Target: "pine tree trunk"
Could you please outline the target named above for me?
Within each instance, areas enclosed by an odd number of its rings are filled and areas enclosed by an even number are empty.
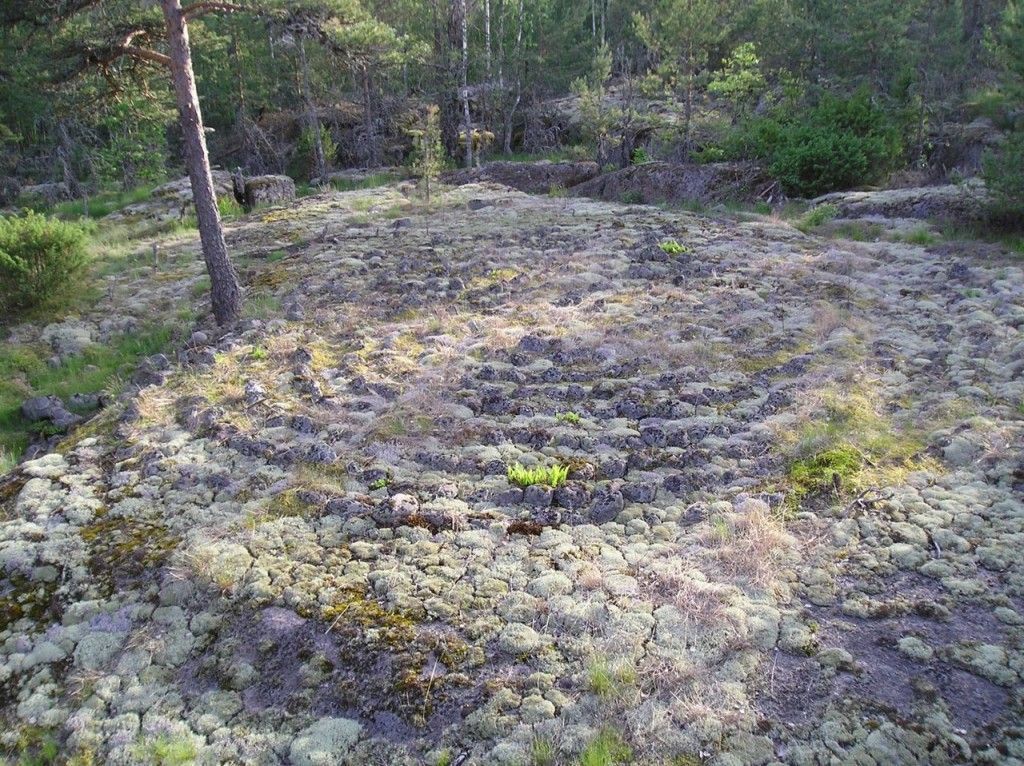
[[[504,135],[504,150],[506,154],[512,154],[512,136],[514,125],[515,113],[519,106],[522,94],[523,44],[523,39],[525,15],[525,0],[519,0],[515,52],[516,80],[514,99],[506,115],[506,121]]]
[[[318,184],[328,184],[328,168],[322,141],[321,126],[315,103],[314,103],[310,84],[309,69],[304,40],[300,34],[298,47],[302,74],[303,92],[306,103],[309,127],[311,133],[312,147],[314,155],[314,165]]]
[[[192,64],[188,32],[180,0],[160,0],[167,28],[171,65],[171,72],[179,113],[179,121],[185,144],[185,158],[191,185],[204,257],[211,283],[212,308],[216,322],[222,326],[233,324],[239,317],[242,299],[241,289],[236,272],[228,257],[212,176]]]
[[[474,155],[468,84],[468,17],[467,4],[466,0],[459,0],[459,7],[461,31],[461,46],[460,95],[462,99],[463,115],[465,130],[465,159],[467,168],[472,168]]]

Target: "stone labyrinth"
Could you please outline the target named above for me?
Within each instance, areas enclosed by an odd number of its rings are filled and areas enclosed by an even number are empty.
[[[257,212],[229,228],[229,245],[247,285],[249,319],[233,334],[195,333],[174,359],[151,359],[136,378],[145,385],[0,482],[2,594],[0,676],[6,747],[58,747],[58,762],[109,764],[720,764],[1014,764],[1024,755],[1024,270],[999,250],[824,241],[770,219],[738,221],[578,199],[530,197],[496,185],[450,189],[429,213],[403,186],[306,198],[289,208]],[[167,243],[163,272],[115,274],[92,323],[118,312],[145,318],[199,298],[198,243],[187,236]],[[506,474],[512,464],[568,467],[564,485],[517,487]]]

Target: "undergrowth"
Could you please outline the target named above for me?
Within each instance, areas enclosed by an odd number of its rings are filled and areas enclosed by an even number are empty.
[[[46,427],[31,423],[22,417],[20,407],[24,400],[32,397],[54,395],[66,400],[70,395],[103,392],[114,394],[141,359],[168,349],[174,332],[169,326],[154,326],[132,334],[123,335],[104,345],[97,344],[86,348],[81,354],[68,358],[56,367],[46,362],[51,353],[45,346],[0,345],[0,470],[7,468],[23,453],[31,435]]]

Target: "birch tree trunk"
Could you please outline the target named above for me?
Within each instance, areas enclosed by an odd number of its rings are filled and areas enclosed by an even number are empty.
[[[186,164],[191,186],[204,258],[210,279],[212,308],[217,324],[223,326],[233,324],[238,319],[241,309],[242,293],[236,272],[228,257],[211,171],[192,63],[188,32],[180,0],[161,0],[169,44],[171,74],[179,113],[179,121],[185,145]]]

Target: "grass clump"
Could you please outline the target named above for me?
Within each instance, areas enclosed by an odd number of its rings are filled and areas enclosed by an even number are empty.
[[[571,411],[567,412],[563,412],[556,415],[556,419],[560,422],[577,426],[582,423],[582,418],[578,413]]]
[[[607,698],[622,696],[625,691],[636,683],[636,675],[634,670],[627,666],[620,666],[616,667],[603,660],[598,660],[589,666],[587,680],[591,691],[598,697]]]
[[[853,487],[858,483],[857,479],[865,463],[865,458],[858,449],[847,443],[835,447],[795,461],[791,464],[788,475],[794,491],[800,498],[812,494],[830,491],[841,492],[844,487]]]
[[[927,229],[922,227],[913,231],[904,238],[907,243],[922,246],[931,246],[937,244],[940,240],[940,238]]]
[[[217,197],[218,210],[222,219],[232,219],[237,218],[245,214],[245,210],[239,202],[232,197],[224,196]]]
[[[375,491],[389,487],[392,483],[392,479],[388,477],[381,477],[371,482],[368,487],[371,491]]]
[[[169,735],[161,735],[146,742],[141,743],[137,746],[135,755],[145,763],[154,764],[154,766],[183,766],[194,763],[197,755],[196,745],[190,737],[183,736],[173,737]]]
[[[569,470],[568,466],[556,465],[557,466],[528,468],[516,463],[507,468],[507,476],[510,483],[523,488],[534,485],[545,485],[553,487],[558,487],[565,483]]]
[[[796,228],[805,233],[814,229],[835,218],[838,214],[838,207],[830,203],[826,203],[815,207],[802,217],[796,224]]]
[[[532,766],[554,766],[556,762],[556,753],[554,745],[549,739],[542,737],[536,737],[531,744],[531,750],[530,754]]]
[[[335,178],[331,179],[330,184],[336,191],[352,191],[376,188],[390,184],[400,178],[399,174],[383,172],[368,175],[364,177],[351,179],[347,178]]]
[[[689,248],[679,243],[675,240],[668,240],[660,243],[658,246],[662,251],[671,256],[677,255],[689,252]]]
[[[627,744],[619,733],[612,729],[606,728],[601,731],[594,740],[590,742],[580,755],[579,766],[614,766],[618,764],[633,763],[634,755],[632,748]]]

